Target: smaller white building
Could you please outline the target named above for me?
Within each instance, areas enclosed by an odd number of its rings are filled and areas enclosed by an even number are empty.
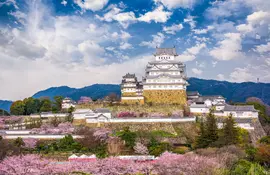
[[[210,109],[206,104],[198,104],[194,103],[190,105],[190,112],[196,114],[205,114],[209,113]]]
[[[67,97],[63,99],[62,104],[62,109],[69,109],[71,107],[75,107],[75,103],[76,105],[75,101],[74,101],[70,98]]]
[[[226,104],[223,110],[224,115],[227,116],[231,114],[233,117],[238,118],[258,118],[259,112],[255,109],[253,105],[228,105]]]
[[[103,108],[99,108],[94,110],[88,109],[77,109],[73,112],[73,116],[74,120],[78,120],[85,119],[87,123],[90,123],[95,121],[98,122],[106,121],[112,118],[111,113],[112,112],[108,109]]]

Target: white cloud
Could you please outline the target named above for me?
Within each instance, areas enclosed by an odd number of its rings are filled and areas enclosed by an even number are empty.
[[[132,37],[128,32],[121,30],[120,34],[119,32],[113,32],[111,35],[111,39],[115,40],[119,40],[119,39],[123,41],[127,41],[128,40]]]
[[[196,27],[196,23],[197,23],[194,19],[197,17],[188,15],[184,20],[184,22],[189,24],[191,29],[194,29]]]
[[[119,48],[122,50],[131,49],[132,47],[132,45],[131,44],[126,42],[123,42],[121,43]]]
[[[236,27],[238,31],[244,34],[249,34],[249,36],[256,37],[255,33],[256,34],[260,36],[269,36],[270,28],[269,30],[270,20],[270,12],[261,11],[257,11],[247,16],[247,23],[245,24],[241,24]]]
[[[223,81],[225,80],[225,76],[222,74],[218,74],[217,77],[218,80]]]
[[[183,29],[183,25],[181,24],[173,24],[173,25],[168,27],[164,26],[163,29],[164,32],[170,34],[177,34],[175,33]]]
[[[67,1],[66,0],[62,0],[61,4],[65,6],[67,5]]]
[[[162,33],[158,32],[160,33],[157,33],[157,35],[152,35],[153,39],[152,41],[147,41],[149,42],[144,41],[140,43],[140,46],[146,46],[150,48],[160,47],[159,46],[164,42],[165,37]]]
[[[19,9],[19,7],[17,5],[16,0],[5,0],[2,2],[0,2],[0,7],[2,7],[4,5],[9,5],[7,6],[12,5],[17,9]]]
[[[215,47],[210,51],[210,55],[216,59],[219,60],[230,60],[234,59],[241,58],[243,57],[243,53],[241,52],[242,48],[241,42],[242,40],[241,35],[238,33],[227,33],[223,36],[225,36],[225,39],[221,41],[218,42],[218,47]]]
[[[132,23],[136,22],[137,19],[136,18],[134,12],[123,12],[122,13],[123,9],[119,8],[115,5],[113,5],[109,8],[110,10],[106,13],[105,13],[103,17],[96,15],[96,17],[100,20],[110,22],[114,21],[118,21],[124,28],[126,28]]]
[[[161,3],[166,6],[166,7],[170,9],[181,8],[193,8],[197,1],[195,0],[153,0],[157,3]]]
[[[74,4],[75,2],[80,8],[84,10],[88,10],[97,11],[103,9],[107,4],[109,0],[74,0]]]
[[[236,82],[254,81],[255,81],[256,78],[254,76],[250,71],[249,68],[245,67],[246,68],[235,68],[233,72],[230,75],[230,77],[231,81]]]
[[[256,47],[256,51],[261,54],[262,54],[266,52],[270,52],[270,42],[266,43],[268,44],[264,44],[257,46]]]
[[[214,29],[214,26],[207,26],[207,28],[203,29],[193,29],[193,32],[196,34],[205,34],[209,31]]]
[[[221,18],[225,18],[227,17],[241,15],[242,9],[245,8],[245,4],[243,1],[245,0],[228,0],[226,1],[216,1],[211,4],[213,5],[209,7],[205,12],[205,16],[209,19],[217,20],[217,19]]]
[[[184,62],[190,61],[194,60],[201,50],[202,49],[206,47],[206,44],[204,43],[200,43],[202,44],[197,44],[194,46],[190,48],[186,49],[186,51],[185,51],[180,55],[179,56],[180,60]]]
[[[172,12],[166,11],[164,11],[164,7],[162,6],[160,6],[158,7],[152,11],[150,12],[145,13],[145,14],[140,16],[138,19],[138,21],[143,21],[149,23],[152,21],[157,22],[155,23],[161,22],[159,23],[164,23],[169,19],[172,14]]]
[[[196,68],[192,68],[192,72],[196,75],[200,75],[204,72],[201,70]]]

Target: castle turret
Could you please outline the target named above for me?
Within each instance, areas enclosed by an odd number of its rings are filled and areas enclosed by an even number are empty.
[[[142,104],[144,103],[144,99],[142,90],[143,90],[141,82],[138,82],[137,78],[134,73],[133,75],[129,73],[124,76],[123,77],[121,85],[121,103],[134,104],[139,103],[137,104]]]

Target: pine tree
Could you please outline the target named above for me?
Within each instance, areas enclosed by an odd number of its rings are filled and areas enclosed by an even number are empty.
[[[227,145],[236,144],[238,141],[239,135],[237,127],[236,129],[234,118],[233,120],[232,115],[229,115],[228,118],[226,118],[224,126],[222,131],[223,141],[225,145]]]
[[[212,144],[218,140],[218,132],[217,121],[214,115],[212,110],[211,110],[207,117],[205,129],[205,138],[208,145]]]
[[[200,123],[200,133],[196,140],[196,147],[199,148],[205,148],[208,144],[206,139],[205,130],[205,125],[203,119],[204,118],[201,118]]]

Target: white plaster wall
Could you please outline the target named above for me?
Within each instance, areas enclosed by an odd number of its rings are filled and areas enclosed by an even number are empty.
[[[209,109],[207,108],[192,108],[191,106],[190,111],[192,113],[209,113]]]

